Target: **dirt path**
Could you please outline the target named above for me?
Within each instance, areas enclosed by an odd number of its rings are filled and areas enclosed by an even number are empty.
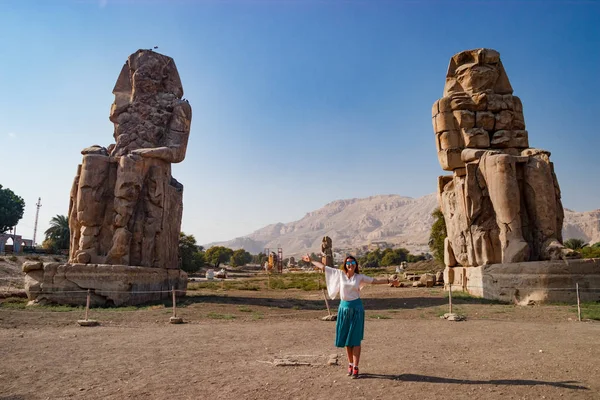
[[[187,305],[178,312],[188,323],[181,325],[168,325],[171,309],[159,306],[130,311],[92,310],[92,317],[102,322],[99,328],[83,328],[74,324],[83,311],[57,312],[45,310],[22,310],[0,307],[0,399],[58,399],[69,398],[102,399],[164,399],[254,399],[275,398],[298,399],[376,399],[596,399],[600,398],[600,377],[599,323],[577,323],[572,307],[562,306],[515,307],[497,304],[473,304],[457,300],[457,308],[469,318],[464,322],[449,322],[438,318],[445,310],[445,300],[439,289],[408,290],[369,287],[364,296],[367,318],[361,365],[362,379],[352,380],[345,375],[344,351],[333,346],[335,323],[320,320],[326,313],[320,293],[289,290],[265,292],[233,291],[224,292],[204,291],[186,300]],[[304,366],[274,366],[276,358],[312,364]],[[329,354],[339,355],[340,365],[329,367],[326,363]]]

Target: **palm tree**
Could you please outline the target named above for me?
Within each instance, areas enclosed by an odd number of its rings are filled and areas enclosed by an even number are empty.
[[[45,232],[46,240],[51,240],[57,249],[69,249],[70,241],[70,232],[68,220],[68,217],[61,215],[57,215],[51,219],[50,223],[50,227]]]

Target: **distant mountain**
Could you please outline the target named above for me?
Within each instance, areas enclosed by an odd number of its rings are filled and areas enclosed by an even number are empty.
[[[577,238],[585,241],[590,244],[600,242],[600,209],[584,212],[576,212],[565,208],[564,211],[565,217],[565,221],[563,225],[563,239]]]
[[[215,245],[220,245],[235,249],[243,248],[254,255],[268,248],[275,250],[281,246],[285,257],[294,256],[312,252],[319,253],[322,236],[328,236],[332,238],[334,249],[347,250],[357,249],[366,246],[386,243],[395,246],[405,247],[413,253],[427,252],[429,234],[433,219],[430,214],[438,205],[435,193],[415,199],[396,195],[381,195],[358,199],[336,200],[315,211],[309,212],[300,220],[288,223],[271,224],[248,235],[225,242],[208,243],[205,248]],[[564,239],[579,238],[591,243],[600,242],[600,210],[585,212],[575,212],[565,208],[565,221],[563,231]]]

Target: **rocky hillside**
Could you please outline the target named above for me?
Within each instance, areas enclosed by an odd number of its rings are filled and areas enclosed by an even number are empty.
[[[269,225],[250,234],[227,242],[213,243],[204,246],[221,245],[234,249],[243,248],[253,254],[257,254],[267,248],[274,249],[283,248],[284,256],[296,256],[309,252],[319,252],[322,237],[327,235],[333,239],[334,249],[349,250],[384,242],[392,245],[404,247],[415,253],[428,251],[428,238],[432,221],[431,212],[437,205],[436,194],[432,194],[415,199],[396,195],[381,195],[358,199],[336,200],[315,211],[309,212],[300,220],[284,224],[280,223]],[[580,238],[592,243],[600,241],[600,210],[585,212],[575,212],[565,208],[564,239],[573,238]]]
[[[563,239],[575,238],[582,239],[590,244],[600,242],[600,209],[584,212],[577,212],[564,208],[565,220],[563,227]]]

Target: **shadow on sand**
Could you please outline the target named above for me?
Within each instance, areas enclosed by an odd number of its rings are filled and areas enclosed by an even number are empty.
[[[479,380],[457,379],[423,375],[411,374],[390,375],[380,374],[371,374],[365,373],[360,376],[361,379],[385,379],[409,382],[423,382],[430,383],[453,384],[484,385],[496,385],[519,386],[540,386],[542,385],[575,390],[589,390],[589,388],[576,384],[578,381],[570,381],[552,382],[532,380],[510,379],[486,380]]]

